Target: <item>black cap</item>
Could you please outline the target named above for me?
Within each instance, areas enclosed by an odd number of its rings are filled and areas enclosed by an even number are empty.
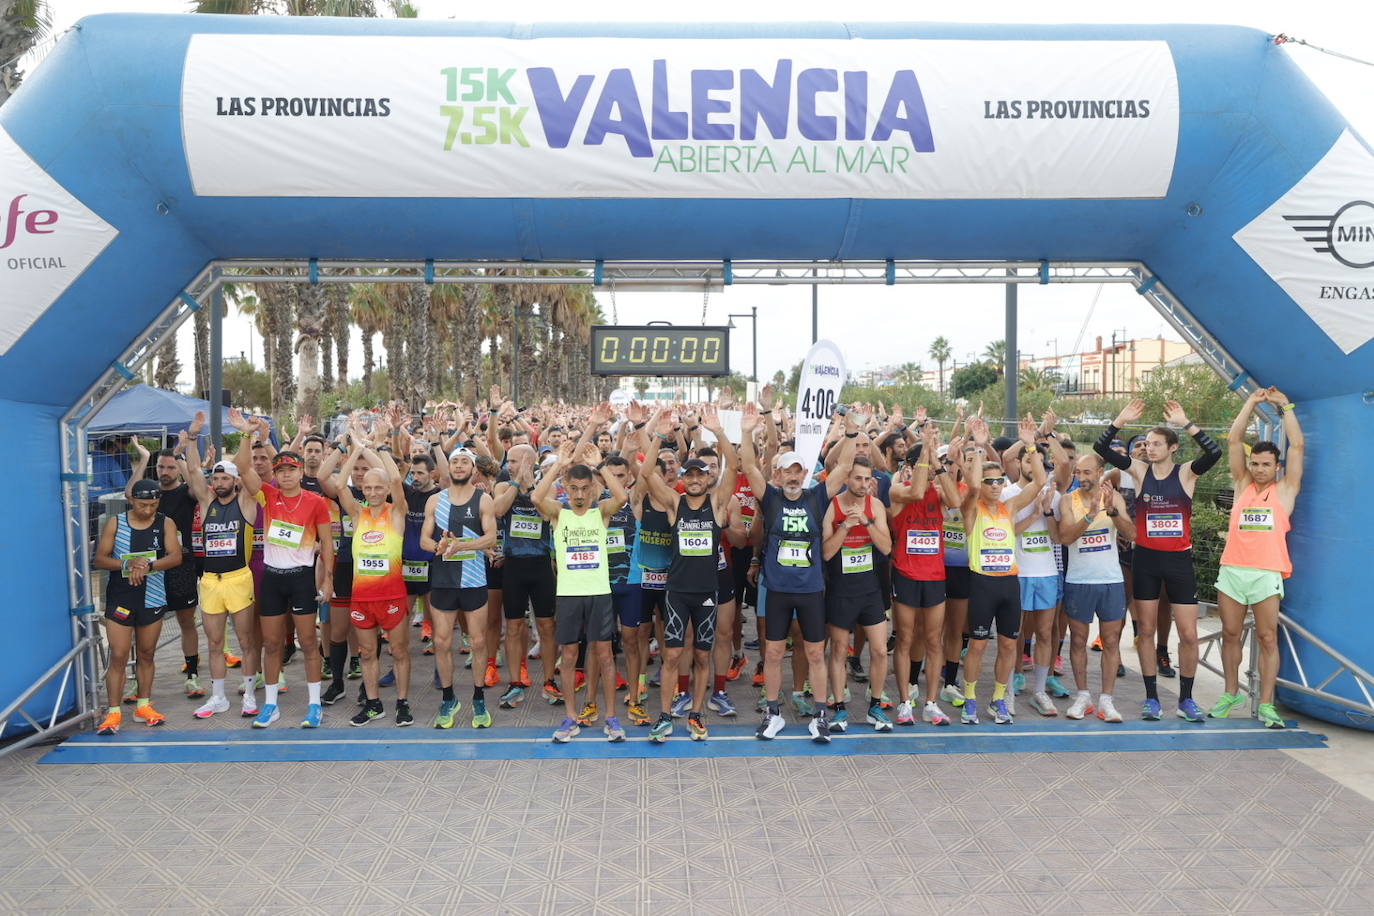
[[[701,459],[693,458],[687,461],[682,465],[681,470],[684,474],[689,471],[695,470],[700,471],[705,473],[709,473],[709,468]]]
[[[161,489],[157,481],[147,478],[143,478],[134,483],[131,490],[131,497],[134,499],[160,499]]]
[[[1000,436],[991,441],[992,448],[999,453],[1007,450],[1014,444],[1015,440],[1005,436]]]

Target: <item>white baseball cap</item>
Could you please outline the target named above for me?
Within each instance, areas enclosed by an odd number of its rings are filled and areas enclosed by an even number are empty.
[[[461,447],[453,450],[447,458],[450,462],[460,457],[467,457],[474,465],[477,463],[478,457],[474,451],[465,447]]]
[[[221,473],[229,475],[235,478],[241,477],[237,467],[233,462],[224,461],[220,461],[213,466],[211,473]]]
[[[778,455],[775,461],[775,466],[779,469],[784,469],[797,464],[805,469],[805,464],[800,455],[794,451],[788,451]]]

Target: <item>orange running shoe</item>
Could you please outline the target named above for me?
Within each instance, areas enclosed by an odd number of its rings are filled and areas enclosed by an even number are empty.
[[[616,675],[615,691],[627,690],[629,686],[628,681],[617,670]]]
[[[583,689],[586,684],[586,677],[584,672],[579,670],[575,672],[574,689],[575,693]]]
[[[1090,645],[1090,650],[1101,652],[1103,649],[1100,636],[1094,638]]]
[[[756,687],[763,687],[765,684],[765,680],[763,670],[763,663],[761,659],[757,664],[752,680],[752,685]]]
[[[421,640],[432,640],[433,636],[433,629],[432,622],[426,618],[421,624]]]
[[[141,720],[149,727],[162,725],[165,721],[165,716],[155,710],[150,702],[149,704],[136,707],[133,714],[134,718]]]
[[[121,723],[121,712],[117,709],[107,713],[100,723],[96,731],[97,735],[105,736],[117,734]]]
[[[526,662],[522,660],[520,664],[518,679],[517,683],[527,688],[531,687],[532,683],[530,679]]]
[[[743,654],[733,656],[730,666],[727,671],[726,677],[728,681],[734,681],[739,678],[746,663],[746,658]]]
[[[488,658],[484,675],[484,682],[486,687],[494,687],[500,683],[500,676],[494,658]]]
[[[232,654],[226,649],[223,654],[226,667],[230,669],[236,669],[241,667],[241,658]]]

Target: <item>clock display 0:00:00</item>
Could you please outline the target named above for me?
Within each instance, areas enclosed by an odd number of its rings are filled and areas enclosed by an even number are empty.
[[[728,327],[673,327],[665,325],[647,326],[595,326],[591,329],[592,369],[593,374],[712,375],[728,375]]]

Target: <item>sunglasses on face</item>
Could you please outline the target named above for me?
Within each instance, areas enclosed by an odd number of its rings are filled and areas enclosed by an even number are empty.
[[[991,486],[1002,486],[1005,482],[1005,477],[994,477],[996,478],[982,477],[982,483]]]

